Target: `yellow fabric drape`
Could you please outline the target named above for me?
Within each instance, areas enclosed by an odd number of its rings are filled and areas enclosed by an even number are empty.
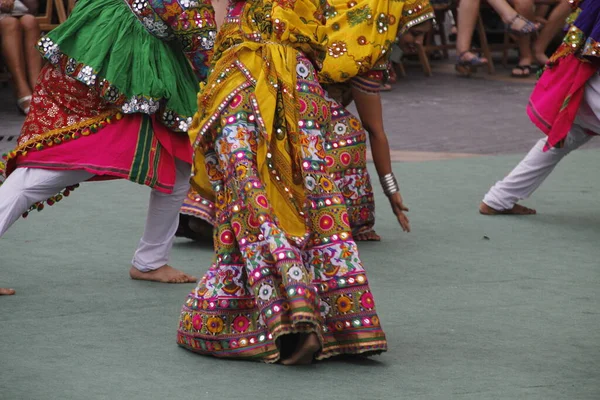
[[[302,237],[307,230],[297,208],[304,203],[304,191],[300,171],[302,134],[299,128],[299,117],[296,96],[296,68],[298,50],[318,64],[322,61],[325,36],[322,10],[318,1],[292,1],[286,2],[254,1],[245,3],[239,23],[228,23],[223,26],[217,39],[214,66],[205,85],[202,85],[198,98],[199,111],[195,116],[190,133],[195,155],[193,185],[201,195],[209,198],[213,197],[206,172],[204,155],[206,148],[210,147],[216,133],[213,128],[220,118],[221,104],[227,101],[227,97],[250,84],[261,135],[258,137],[257,162],[259,174],[266,187],[270,202],[280,221],[282,227],[289,235]],[[275,180],[267,165],[270,155],[281,180]],[[293,201],[287,193],[286,187],[292,193]],[[287,140],[280,140],[284,134]]]
[[[326,12],[328,41],[326,58],[320,76],[320,80],[327,83],[342,82],[369,71],[381,57],[386,57],[398,32],[399,20],[404,4],[404,0],[329,0],[329,6]]]
[[[304,201],[304,190],[301,174],[301,147],[305,139],[299,128],[298,104],[296,94],[297,56],[300,51],[318,67],[323,67],[320,78],[326,80],[343,81],[372,68],[381,57],[385,57],[398,31],[405,23],[402,14],[406,1],[413,3],[427,0],[351,0],[347,2],[333,0],[334,7],[324,7],[323,0],[253,0],[241,2],[233,7],[241,7],[240,17],[232,17],[222,26],[216,41],[212,69],[198,96],[198,110],[189,133],[194,149],[194,177],[191,183],[200,195],[219,203],[228,199],[215,199],[208,176],[218,173],[211,163],[205,168],[205,152],[211,148],[217,134],[223,107],[241,90],[252,92],[254,111],[259,129],[257,157],[258,171],[265,186],[271,204],[281,223],[281,227],[290,235],[302,237],[307,229],[299,213]],[[275,179],[268,166],[271,160],[280,179]],[[325,9],[330,17],[325,25]]]
[[[326,83],[344,82],[358,75],[364,74],[376,66],[387,61],[391,47],[397,36],[404,33],[413,26],[434,18],[434,13],[429,0],[329,0],[326,15],[327,20],[326,24],[328,40],[326,58],[319,78],[321,82]]]

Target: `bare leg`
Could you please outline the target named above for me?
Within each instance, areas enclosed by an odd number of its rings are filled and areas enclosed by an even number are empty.
[[[464,54],[464,59],[468,61],[476,56],[470,52],[471,46],[471,42],[477,19],[479,14],[480,4],[480,0],[475,0],[471,1],[461,1],[458,11],[458,15],[457,28],[458,28],[456,44],[456,50],[459,55]]]
[[[30,88],[34,88],[42,67],[42,58],[39,52],[35,47],[40,37],[40,30],[39,25],[36,20],[32,15],[25,15],[19,19],[24,33],[24,49],[27,68],[27,74],[29,86]]]
[[[566,18],[568,17],[571,11],[569,1],[563,0],[553,9],[543,29],[541,30],[539,35],[533,46],[533,50],[535,58],[540,64],[544,65],[548,62],[548,58],[545,52],[550,43],[556,34],[561,30],[565,23]]]
[[[530,66],[533,61],[533,55],[531,47],[531,37],[529,35],[518,38],[520,58],[518,64],[520,66]],[[533,0],[516,0],[514,1],[516,11],[527,19],[532,20],[535,18]],[[513,75],[528,75],[530,71],[522,71],[515,73],[518,70],[513,70]]]
[[[512,7],[510,5],[506,0],[487,0],[488,4],[498,13],[504,23],[511,23],[517,14],[517,11]],[[515,21],[514,29],[518,29],[522,26],[516,24],[524,24],[524,21]]]
[[[11,17],[5,17],[0,22],[0,34],[2,42],[2,52],[8,68],[14,80],[17,99],[33,94],[27,79],[26,68],[26,64],[23,52],[23,34],[21,25],[18,19]],[[27,107],[28,103],[22,106]]]

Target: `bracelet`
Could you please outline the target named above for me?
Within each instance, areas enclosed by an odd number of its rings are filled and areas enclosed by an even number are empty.
[[[395,177],[393,173],[390,173],[380,177],[380,182],[383,188],[384,194],[389,197],[393,195],[394,193],[399,192],[399,186]]]

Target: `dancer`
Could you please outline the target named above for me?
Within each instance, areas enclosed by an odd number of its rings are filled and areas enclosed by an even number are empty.
[[[217,38],[212,71],[198,97],[199,112],[190,133],[195,145],[195,173],[193,184],[202,196],[213,190],[216,201],[215,256],[213,265],[185,301],[180,316],[178,344],[191,351],[218,357],[242,358],[288,364],[303,364],[340,354],[375,354],[386,350],[387,345],[365,272],[352,239],[344,198],[327,172],[323,137],[330,124],[330,110],[312,63],[319,65],[324,52],[336,47],[330,42],[325,49],[326,30],[322,24],[323,14],[317,1],[287,2],[257,0],[232,2],[229,14]],[[399,190],[393,181],[385,181],[387,191]]]
[[[519,200],[527,198],[542,184],[562,158],[588,141],[595,135],[600,133],[600,78],[598,74],[600,66],[600,53],[598,43],[600,39],[600,2],[585,0],[581,3],[581,12],[567,33],[563,43],[551,58],[530,99],[527,112],[535,125],[548,136],[538,141],[525,157],[508,176],[494,185],[485,196],[479,208],[480,213],[486,215],[506,214],[527,215],[535,214],[536,210],[517,204]]]
[[[189,187],[191,152],[187,131],[194,112],[198,81],[206,76],[210,53],[216,32],[212,7],[208,1],[168,1],[79,0],[67,21],[40,40],[38,46],[48,63],[43,69],[36,85],[30,111],[23,126],[17,147],[5,157],[6,179],[0,187],[0,237],[23,214],[57,202],[67,195],[82,181],[124,178],[152,188],[145,231],[133,258],[130,278],[172,283],[196,282],[196,278],[169,266],[168,261],[178,221],[178,211]]]
[[[379,176],[393,176],[389,146],[384,127],[380,91],[381,86],[386,79],[388,52],[384,50],[372,69],[363,73],[364,68],[354,60],[361,60],[370,55],[371,47],[367,46],[367,37],[374,35],[385,35],[385,39],[377,39],[388,44],[399,34],[416,41],[429,30],[434,14],[429,0],[413,0],[389,3],[389,15],[400,15],[399,20],[391,25],[385,19],[381,19],[380,24],[372,24],[370,35],[361,24],[352,25],[348,20],[353,17],[352,11],[361,9],[367,2],[353,4],[338,0],[329,3],[326,14],[330,48],[325,58],[324,71],[333,71],[319,75],[320,82],[336,82],[345,79],[341,74],[331,76],[337,71],[347,71],[350,65],[355,68],[349,75],[361,73],[347,82],[338,84],[330,84],[325,87],[329,95],[326,99],[331,109],[331,128],[325,134],[325,145],[327,170],[344,196],[354,241],[380,241],[380,236],[374,231],[375,207],[373,191],[367,167],[366,140],[368,131],[375,166]],[[204,198],[192,188],[181,209],[181,219],[178,235],[199,241],[209,240],[214,220],[215,209],[211,198]],[[390,205],[404,231],[410,232],[410,223],[405,213],[409,209],[404,205],[401,193],[397,191],[389,196]],[[355,100],[361,121],[344,107]],[[341,64],[346,67],[338,70]]]
[[[326,85],[326,89],[335,100],[330,101],[332,112],[332,129],[325,134],[328,170],[346,199],[353,237],[357,241],[380,241],[380,236],[374,231],[375,217],[375,206],[372,187],[366,164],[366,130],[370,140],[372,156],[379,178],[395,180],[392,168],[389,144],[384,126],[380,93],[389,69],[389,46],[382,49],[381,55],[370,70],[364,72],[363,59],[369,56],[369,38],[386,32],[391,42],[398,36],[403,36],[407,44],[423,38],[430,29],[434,13],[429,0],[409,0],[401,3],[389,2],[390,14],[400,16],[397,23],[390,26],[383,17],[370,34],[359,24],[352,23],[356,9],[363,5],[339,0],[329,2],[332,8],[327,14],[328,40],[337,51],[330,51],[325,60],[323,71],[320,75],[321,83],[345,81],[344,73],[349,67],[341,68],[342,64],[354,66],[357,75],[345,83]],[[409,218],[405,214],[408,210],[399,191],[387,194],[393,212],[403,230],[410,232]],[[356,105],[360,122],[345,107],[353,100]]]

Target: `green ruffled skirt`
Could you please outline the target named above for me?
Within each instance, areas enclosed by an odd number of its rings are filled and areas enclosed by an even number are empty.
[[[157,114],[159,120],[172,130],[186,132],[196,108],[196,95],[198,88],[198,81],[178,42],[161,40],[149,33],[123,0],[79,0],[69,19],[40,40],[38,46],[45,58],[62,69],[64,73],[90,86],[95,87],[102,98],[125,113]]]

